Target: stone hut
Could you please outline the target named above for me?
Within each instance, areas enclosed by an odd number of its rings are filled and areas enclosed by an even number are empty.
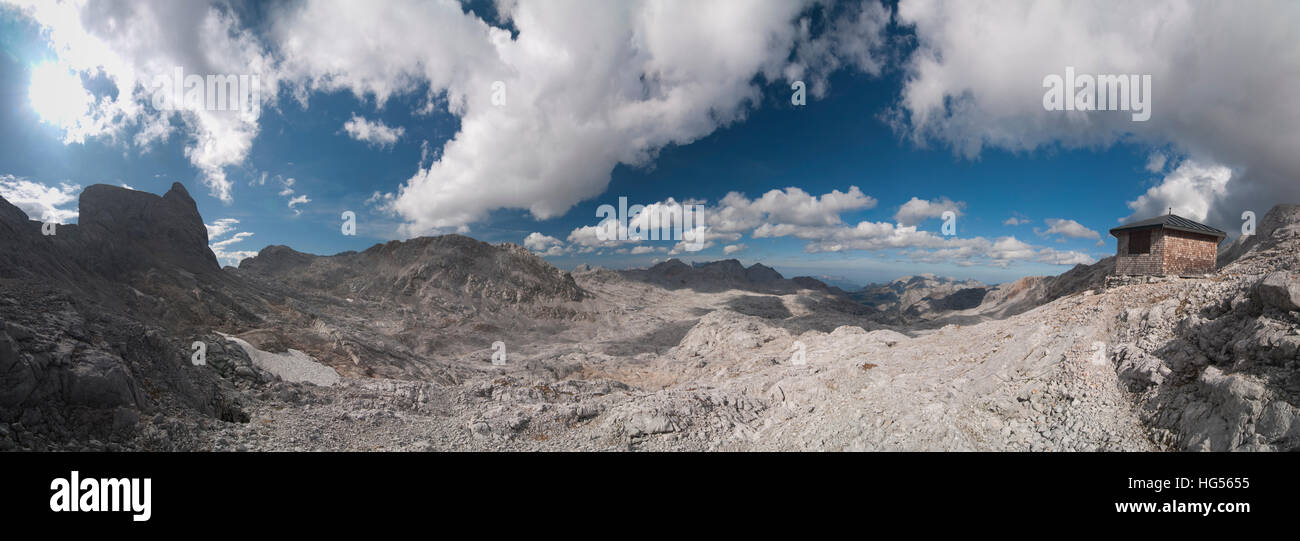
[[[1128,224],[1109,230],[1110,234],[1117,238],[1117,254],[1114,271],[1116,275],[1193,275],[1209,273],[1215,271],[1218,246],[1228,236],[1223,231],[1170,213],[1165,215]]]

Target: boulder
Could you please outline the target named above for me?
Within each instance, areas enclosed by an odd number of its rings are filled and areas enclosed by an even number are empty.
[[[120,358],[103,351],[91,350],[84,353],[65,375],[64,388],[64,398],[69,404],[104,408],[111,408],[119,406],[138,407],[139,401],[135,383],[128,369]]]
[[[1255,292],[1258,299],[1267,306],[1271,306],[1286,311],[1300,310],[1300,279],[1288,272],[1271,272],[1256,285]]]

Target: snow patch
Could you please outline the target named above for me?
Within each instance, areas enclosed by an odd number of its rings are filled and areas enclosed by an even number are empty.
[[[340,377],[334,369],[320,363],[310,356],[298,350],[290,349],[285,353],[276,353],[264,351],[256,348],[246,341],[236,337],[222,333],[217,333],[227,339],[239,345],[247,353],[254,364],[286,381],[297,382],[306,382],[321,386],[331,386],[339,381]]]

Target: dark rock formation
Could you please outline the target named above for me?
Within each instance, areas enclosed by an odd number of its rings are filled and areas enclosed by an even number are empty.
[[[182,185],[176,182],[164,196],[107,185],[93,185],[84,189],[79,201],[78,243],[84,267],[112,275],[143,271],[163,265],[170,265],[195,274],[220,272],[220,267],[208,244],[207,231],[194,201]]]
[[[623,271],[619,272],[626,278],[651,283],[672,289],[685,288],[704,292],[723,291],[735,289],[760,293],[782,294],[793,293],[801,289],[829,290],[824,283],[809,277],[785,278],[773,268],[757,263],[747,268],[735,259],[689,264],[674,258],[654,265],[650,269]]]

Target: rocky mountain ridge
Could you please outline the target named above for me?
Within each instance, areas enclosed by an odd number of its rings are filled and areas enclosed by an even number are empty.
[[[582,317],[566,305],[580,302],[584,295],[571,278],[522,248],[508,245],[497,247],[459,236],[378,245],[364,252],[321,257],[273,245],[238,268],[220,268],[208,245],[207,230],[184,186],[176,184],[163,196],[106,185],[89,186],[79,197],[80,223],[56,226],[52,235],[7,201],[0,201],[0,330],[0,422],[41,426],[42,432],[25,432],[36,443],[66,440],[110,442],[130,432],[144,414],[162,418],[241,419],[247,391],[278,380],[242,349],[216,332],[225,331],[275,351],[301,350],[344,373],[455,380],[454,356],[492,345],[458,343],[450,336],[512,326],[535,327],[549,318]],[[194,343],[202,343],[207,364],[193,365]],[[407,326],[432,328],[440,338],[429,343],[426,332],[410,333]]]
[[[984,320],[1002,318],[1021,313],[1061,297],[1102,286],[1105,276],[1113,272],[1114,260],[1112,256],[1090,265],[1080,264],[1058,276],[1029,276],[1007,283],[990,286],[974,280],[960,280],[928,274],[902,277],[885,284],[873,284],[847,294],[850,298],[879,310],[881,314],[876,319],[883,323],[904,327],[933,328],[952,323],[969,324]]]
[[[759,263],[746,267],[735,259],[688,264],[675,258],[658,263],[647,269],[633,269],[618,272],[629,279],[651,283],[672,289],[687,288],[699,291],[724,291],[734,289],[758,292],[791,292],[803,289],[830,291],[830,287],[818,280],[806,276],[787,279],[773,268]]]

